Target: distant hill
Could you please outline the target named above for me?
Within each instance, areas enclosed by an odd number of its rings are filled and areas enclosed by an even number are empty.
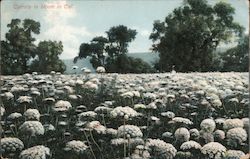
[[[93,69],[91,62],[90,64],[89,58],[85,58],[78,60],[74,65],[73,60],[74,59],[62,59],[62,60],[65,64],[66,65],[66,69],[65,74],[81,73],[81,68],[85,67],[91,69],[92,72],[94,72],[94,67]],[[138,58],[139,58],[148,63],[152,66],[155,61],[159,60],[159,55],[156,53],[146,52],[142,52],[140,53],[128,53],[127,55],[131,57]],[[78,69],[74,70],[72,70],[73,65],[74,66],[78,66]]]

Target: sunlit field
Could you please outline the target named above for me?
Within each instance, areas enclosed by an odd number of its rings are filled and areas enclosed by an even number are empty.
[[[96,74],[88,72],[81,75],[65,75],[53,72],[49,75],[25,74],[21,76],[2,76],[1,91],[1,118],[2,132],[1,147],[3,158],[38,159],[56,158],[61,159],[130,159],[238,159],[248,153],[248,138],[247,133],[249,128],[248,107],[249,102],[248,83],[248,73],[174,73],[152,74],[106,74],[101,70]]]

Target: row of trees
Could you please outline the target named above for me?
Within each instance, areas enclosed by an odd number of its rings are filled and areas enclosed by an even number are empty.
[[[190,72],[197,71],[201,72],[210,71],[248,71],[248,53],[249,39],[247,35],[243,35],[244,28],[233,20],[235,10],[232,6],[224,2],[219,2],[213,6],[208,4],[207,0],[183,0],[183,4],[167,16],[164,21],[157,20],[153,24],[153,30],[149,38],[153,43],[151,50],[159,54],[160,60],[155,63],[154,67],[140,59],[127,56],[129,43],[136,39],[137,31],[122,25],[112,27],[105,32],[105,36],[94,37],[89,43],[81,43],[78,56],[74,58],[74,62],[82,58],[91,57],[90,61],[95,69],[99,66],[105,67],[107,72],[130,73],[146,73],[159,71],[162,72],[170,71],[174,68],[178,72]],[[40,23],[30,19],[26,19],[22,21],[19,19],[14,19],[6,26],[10,29],[6,34],[6,40],[1,40],[1,68],[2,74],[21,74],[34,71],[42,73],[48,73],[53,70],[60,72],[64,72],[66,68],[59,56],[63,51],[63,47],[62,42],[52,41],[42,41],[36,46],[34,35],[40,34]],[[237,39],[238,43],[236,47],[230,49],[224,52],[217,51],[219,45],[223,43],[230,43],[233,39]]]
[[[35,45],[35,40],[34,35],[38,35],[40,32],[40,23],[36,21],[29,19],[25,19],[22,21],[19,19],[13,19],[7,26],[10,30],[5,34],[6,40],[1,40],[1,74],[6,75],[10,75],[23,74],[28,72],[32,72],[34,71],[42,73],[48,73],[53,70],[55,71],[64,72],[66,67],[65,67],[64,63],[60,60],[58,56],[63,52],[63,47],[62,42],[52,41],[43,41],[39,42],[38,46]]]
[[[153,68],[148,64],[139,59],[130,58],[126,55],[129,42],[134,41],[137,31],[129,29],[125,26],[120,25],[112,28],[106,32],[107,37],[96,37],[92,39],[90,43],[82,43],[80,47],[79,54],[75,59],[75,62],[79,58],[91,57],[91,62],[94,67],[101,66],[106,67],[108,72],[117,72],[124,73],[131,72],[136,73],[151,72],[157,70],[161,72],[171,71],[173,68],[179,72],[190,72],[197,71],[201,72],[210,71],[248,71],[248,36],[242,34],[244,30],[242,26],[235,22],[233,17],[236,10],[229,4],[224,2],[219,2],[213,6],[208,4],[207,0],[184,0],[183,5],[177,8],[162,21],[158,20],[153,23],[153,30],[149,38],[153,41],[152,51],[159,53],[160,60],[155,63]],[[224,52],[218,52],[217,49],[220,44],[232,42],[232,39],[238,39],[238,45]]]
[[[95,37],[88,43],[82,43],[80,46],[79,53],[77,57],[75,57],[74,62],[81,58],[91,57],[90,61],[95,69],[99,66],[105,67],[108,72],[112,72],[127,73],[131,72],[136,73],[144,73],[153,72],[153,68],[147,63],[140,59],[127,56],[129,43],[135,39],[137,33],[136,30],[130,29],[123,25],[119,25],[111,28],[106,32],[106,37],[101,36]]]

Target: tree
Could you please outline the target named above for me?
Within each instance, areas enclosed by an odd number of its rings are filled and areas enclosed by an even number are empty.
[[[89,56],[91,57],[90,63],[91,62],[94,68],[97,68],[99,66],[104,66],[105,64],[105,51],[106,45],[108,42],[108,41],[105,37],[99,36],[100,37],[96,37],[91,40],[91,43],[82,43],[80,46],[79,53],[78,55],[74,60],[75,63],[78,59],[79,58],[85,58]]]
[[[115,63],[113,63],[109,61],[107,61],[106,66],[107,70],[109,70],[109,72],[113,73],[117,72],[122,73],[150,73],[154,72],[154,70],[148,63],[143,61],[142,59],[138,58],[130,57],[125,54],[120,54],[115,61]]]
[[[32,71],[40,72],[44,74],[47,74],[51,72],[51,71],[62,72],[62,73],[65,71],[66,67],[64,63],[59,59],[59,55],[63,52],[63,46],[61,41],[59,42],[48,40],[50,41],[43,41],[39,42],[38,46],[36,50],[36,55],[35,60],[32,61],[31,67]]]
[[[137,33],[136,30],[134,30],[130,29],[125,26],[121,25],[110,28],[107,32],[106,31],[108,37],[109,43],[109,44],[106,48],[107,54],[108,52],[107,63],[107,70],[113,72],[125,73],[132,72],[130,68],[131,67],[131,59],[125,55],[128,51],[128,44],[134,40],[136,36]]]
[[[99,66],[104,66],[108,72],[131,73],[143,73],[152,72],[152,69],[150,65],[140,59],[129,57],[127,55],[129,43],[135,39],[137,32],[122,25],[112,27],[106,32],[107,38],[101,36],[93,38],[90,43],[81,43],[78,56],[74,58],[74,62],[81,58],[91,57],[90,61],[95,69]]]
[[[129,29],[125,26],[121,25],[113,27],[112,27],[106,32],[107,34],[110,45],[109,46],[107,49],[107,51],[112,58],[121,54],[124,54],[128,52],[127,47],[128,49],[128,44],[135,39],[137,33],[136,30]]]
[[[35,56],[35,53],[36,47],[34,43],[35,39],[32,34],[39,34],[40,32],[40,23],[30,19],[26,19],[21,23],[21,19],[12,19],[11,23],[6,26],[10,29],[9,30],[7,34],[6,32],[6,41],[1,41],[2,52],[1,65],[2,70],[2,74],[22,74],[26,72],[28,72],[28,63],[31,58]]]
[[[17,57],[16,53],[15,53],[13,48],[5,41],[1,41],[1,74],[6,75],[10,75],[21,74],[23,72],[22,69],[18,63],[17,58]]]
[[[248,35],[244,35],[239,41],[237,46],[226,51],[227,52],[222,53],[222,57],[221,58],[223,62],[223,66],[222,71],[229,71],[244,72],[248,72],[249,62],[249,56],[248,52],[249,44],[249,39]]]
[[[171,71],[172,67],[175,66],[176,71],[184,72],[197,71],[210,71],[213,60],[213,53],[221,42],[229,42],[231,37],[242,35],[243,27],[233,21],[234,8],[224,2],[220,2],[212,6],[208,4],[206,0],[185,0],[182,6],[177,8],[170,14],[166,17],[164,22],[159,21],[155,21],[153,25],[153,31],[149,37],[153,41],[152,50],[159,53],[160,59],[157,65],[161,71]]]

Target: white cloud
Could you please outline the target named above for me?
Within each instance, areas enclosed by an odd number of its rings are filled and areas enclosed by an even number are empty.
[[[62,8],[56,8],[50,9],[52,8],[44,9],[46,10],[45,21],[52,24],[63,23],[67,23],[67,20],[76,16],[76,11],[74,7],[73,7],[69,9],[64,9],[64,6],[67,5],[72,5],[68,2],[70,1],[63,0],[65,1],[58,1],[48,2],[44,3],[44,5],[49,6],[62,6]]]
[[[149,36],[151,33],[151,31],[137,26],[134,26],[130,28],[137,30],[136,31],[139,33],[137,34],[143,37],[147,37],[145,38],[149,37]]]
[[[43,37],[44,40],[53,40],[62,41],[64,47],[64,51],[60,57],[63,58],[73,58],[77,55],[79,51],[79,47],[82,42],[88,42],[92,38],[95,36],[101,35],[98,33],[92,32],[88,30],[85,26],[81,26],[81,27],[70,24],[70,20],[74,19],[77,15],[74,6],[72,8],[68,9],[46,9],[46,12],[44,17],[44,21],[47,23],[48,29],[44,32]],[[49,6],[54,5],[66,6],[64,5],[72,6],[69,1],[58,1],[56,2],[50,2],[44,3]]]
[[[140,34],[145,37],[150,37],[148,36],[152,33],[150,31],[145,29],[146,30],[142,30],[141,29]]]

